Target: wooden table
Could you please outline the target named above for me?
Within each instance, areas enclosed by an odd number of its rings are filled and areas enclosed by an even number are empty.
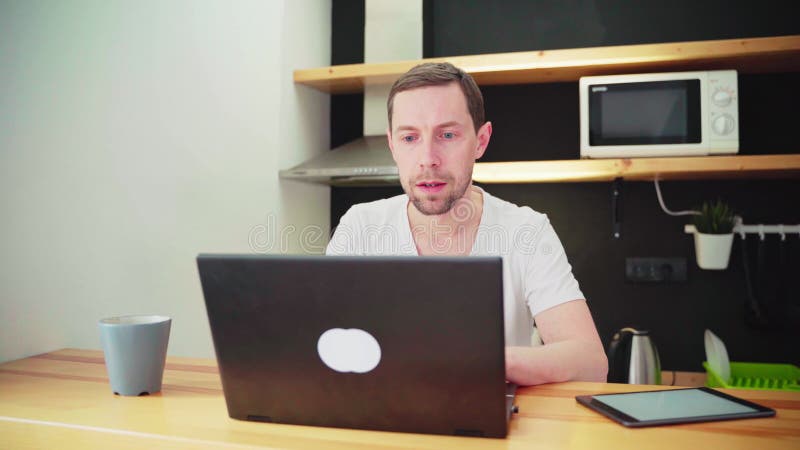
[[[734,394],[777,409],[777,417],[640,429],[627,429],[577,404],[573,397],[582,394],[642,390],[642,386],[577,382],[546,385],[519,389],[518,396],[519,414],[513,419],[507,439],[470,438],[354,430],[243,422],[228,418],[216,364],[210,359],[168,358],[162,393],[146,397],[118,397],[110,392],[101,351],[65,349],[0,365],[0,449],[44,448],[198,448],[266,448],[403,449],[483,448],[498,449],[574,448],[601,449],[759,449],[800,449],[800,394],[771,391],[729,390]]]

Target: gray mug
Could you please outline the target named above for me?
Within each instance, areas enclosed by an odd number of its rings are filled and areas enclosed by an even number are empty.
[[[133,315],[103,319],[98,322],[106,366],[112,391],[116,394],[127,396],[135,396],[155,393],[161,390],[162,381],[171,324],[171,319],[165,316],[151,315]]]

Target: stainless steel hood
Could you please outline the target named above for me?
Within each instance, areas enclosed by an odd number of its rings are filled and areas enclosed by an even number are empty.
[[[366,136],[320,155],[293,168],[280,171],[280,177],[286,179],[295,179],[336,186],[370,186],[393,185],[399,184],[398,171],[391,155],[385,134],[378,136]]]
[[[388,120],[386,112],[386,102],[391,85],[367,85],[364,91],[364,110],[363,137],[320,155],[295,167],[280,171],[280,178],[300,180],[336,186],[375,186],[399,184],[398,172],[390,152],[385,134],[388,127]],[[400,2],[393,0],[365,0],[365,36],[364,59],[367,64],[391,61],[422,59],[422,0],[408,0]]]

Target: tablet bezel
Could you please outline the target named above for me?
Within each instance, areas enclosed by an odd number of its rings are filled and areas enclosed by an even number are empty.
[[[770,417],[777,415],[775,410],[707,387],[659,390],[595,394],[591,395],[575,396],[577,402],[627,427],[641,427],[689,423],[730,420],[749,418]],[[639,420],[622,412],[595,398],[607,395],[615,395],[638,394],[657,392],[683,391],[685,390],[699,390],[756,410],[752,412],[746,412],[717,415],[696,416],[649,420]]]

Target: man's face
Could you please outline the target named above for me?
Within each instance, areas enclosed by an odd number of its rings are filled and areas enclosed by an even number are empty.
[[[417,209],[425,215],[439,215],[450,211],[456,201],[464,196],[471,183],[472,172],[475,160],[483,155],[491,135],[491,123],[487,122],[476,132],[466,104],[466,99],[459,85],[454,82],[446,85],[417,88],[395,94],[393,105],[392,128],[388,133],[389,145],[398,168],[402,187]]]

